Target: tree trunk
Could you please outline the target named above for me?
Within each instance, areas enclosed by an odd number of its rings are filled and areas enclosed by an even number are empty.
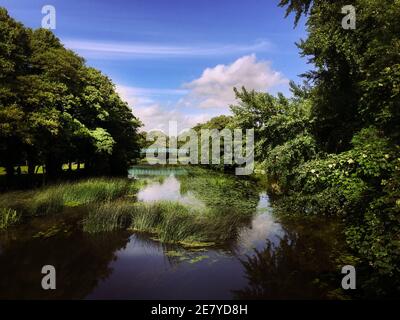
[[[35,164],[31,163],[33,162],[28,162],[28,174],[29,176],[33,176],[35,173],[35,166],[36,168]]]
[[[57,177],[61,176],[62,172],[62,165],[59,161],[52,159],[48,159],[48,160],[46,163],[46,175],[53,178],[57,178]]]
[[[7,164],[5,167],[7,176],[13,176],[15,172],[14,167],[13,165]]]

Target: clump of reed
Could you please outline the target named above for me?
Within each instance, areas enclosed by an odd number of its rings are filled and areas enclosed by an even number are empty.
[[[146,203],[142,202],[135,203],[126,201],[116,201],[118,202],[104,203],[93,206],[84,220],[83,227],[84,231],[92,233],[116,230],[121,228],[128,229],[138,232],[146,232],[154,235],[157,240],[167,243],[180,243],[186,246],[207,246],[211,243],[218,243],[226,241],[236,236],[239,224],[244,221],[236,216],[225,216],[217,217],[212,214],[208,214],[188,207],[176,202],[164,201]]]
[[[36,216],[47,215],[60,212],[66,207],[71,207],[92,204],[90,203],[109,202],[137,192],[136,191],[135,182],[125,179],[111,179],[99,178],[85,180],[72,183],[66,183],[44,187],[34,191],[18,192],[12,192],[6,193],[0,196],[0,207],[10,208],[17,211],[20,214],[31,216]]]
[[[51,214],[60,212],[64,206],[64,202],[63,191],[61,186],[55,186],[53,187],[47,188],[36,192],[33,196],[30,201],[29,207],[25,208],[27,212],[31,215],[43,215],[43,216]]]
[[[21,217],[16,210],[8,208],[0,208],[0,230],[5,229],[6,229],[11,226],[17,224],[20,220]]]
[[[90,233],[95,233],[115,230],[129,227],[131,220],[132,205],[130,203],[122,201],[114,201],[91,206],[87,215],[83,221],[83,231]]]
[[[122,197],[128,194],[131,190],[131,186],[132,182],[126,179],[90,179],[87,180],[62,186],[63,197],[65,204],[72,203],[86,204],[94,202],[105,202],[114,200]]]
[[[205,240],[203,224],[201,217],[201,213],[188,207],[176,202],[166,201],[159,201],[161,202],[149,203],[137,203],[134,207],[132,214],[132,220],[130,228],[134,230],[141,231],[152,232],[156,234],[158,239],[163,242],[175,242],[188,241],[192,239],[199,241]]]
[[[164,242],[176,242],[186,240],[195,235],[199,235],[199,220],[194,212],[190,209],[178,203],[165,201],[150,203],[140,202],[136,203],[125,201],[116,201],[92,206],[83,222],[83,230],[91,233],[109,231],[121,228],[128,228],[132,230],[156,234],[159,239]]]

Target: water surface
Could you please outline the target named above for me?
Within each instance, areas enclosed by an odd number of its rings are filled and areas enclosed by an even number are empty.
[[[82,218],[85,214],[84,208],[69,208],[61,215],[33,219],[25,225],[0,233],[0,299],[22,298],[27,299],[46,298],[89,299],[287,299],[328,298],[340,285],[334,275],[338,273],[335,263],[335,257],[341,249],[341,242],[336,225],[323,220],[309,220],[285,221],[275,216],[268,195],[255,181],[198,170],[135,167],[130,170],[129,178],[146,180],[136,195],[136,201],[151,202],[167,200],[173,201],[202,210],[211,209],[217,214],[228,214],[240,210],[246,218],[236,226],[237,232],[232,240],[208,248],[186,249],[178,245],[166,245],[155,240],[149,235],[122,230],[97,234],[88,234],[82,231]],[[57,289],[53,291],[41,290],[41,267],[48,264],[54,265],[57,271]]]

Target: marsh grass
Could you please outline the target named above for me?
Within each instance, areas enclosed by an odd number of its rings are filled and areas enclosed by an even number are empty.
[[[31,206],[25,209],[31,214],[34,215],[47,215],[60,212],[64,206],[64,198],[61,186],[51,187],[35,193],[31,201],[30,205]]]
[[[15,211],[19,217],[44,216],[59,213],[68,208],[82,207],[85,214],[83,218],[83,231],[90,233],[106,232],[121,229],[147,233],[155,239],[165,243],[178,243],[187,248],[201,248],[229,241],[235,239],[241,226],[248,223],[256,203],[257,197],[246,197],[246,202],[252,202],[248,207],[238,201],[234,201],[239,195],[234,192],[236,185],[230,177],[218,176],[211,179],[214,187],[210,188],[209,182],[211,178],[202,176],[189,178],[184,176],[182,186],[182,193],[192,185],[198,196],[208,205],[204,207],[191,207],[174,201],[136,202],[136,195],[139,189],[144,187],[148,183],[148,179],[137,180],[100,178],[49,186],[36,190],[21,192],[10,192],[0,196],[0,208],[8,208]],[[9,225],[11,220],[7,218],[4,229]]]
[[[148,232],[157,234],[157,237],[163,242],[176,242],[184,240],[194,235],[199,236],[199,225],[197,217],[199,213],[177,202],[163,201],[159,202],[151,203],[144,203],[140,202],[135,204],[132,211],[132,221],[130,227],[132,230]]]
[[[135,182],[125,179],[111,179],[100,178],[85,180],[73,183],[67,183],[49,186],[34,191],[18,192],[12,192],[6,193],[0,196],[0,208],[9,208],[18,212],[18,214],[29,216],[42,216],[61,212],[66,207],[74,207],[96,203],[110,202],[117,199],[124,197],[130,194],[135,194],[137,189]]]
[[[84,231],[92,233],[116,230],[116,229],[127,228],[133,231],[149,233],[154,235],[153,239],[166,243],[179,243],[186,247],[204,247],[211,246],[232,239],[236,234],[239,227],[239,223],[243,223],[243,216],[239,219],[236,217],[219,217],[190,208],[177,202],[163,201],[147,203],[143,202],[134,203],[122,200],[116,202],[104,203],[92,206],[87,216],[83,222],[83,227]]]
[[[131,181],[124,179],[91,179],[79,183],[71,184],[67,185],[67,187],[64,186],[64,201],[74,203],[86,204],[99,201],[102,202],[111,201],[123,197],[131,191]]]
[[[132,205],[128,202],[118,201],[114,201],[91,206],[88,215],[84,218],[83,223],[83,232],[94,233],[116,230],[129,227],[131,220],[131,213]]]
[[[17,211],[9,208],[0,208],[0,230],[8,228],[10,226],[14,225],[19,222],[21,217],[20,216]]]
[[[200,236],[199,219],[196,218],[196,212],[178,203],[165,201],[152,203],[144,203],[142,202],[136,203],[125,201],[115,201],[117,202],[104,203],[92,206],[83,222],[83,227],[84,231],[92,233],[106,231],[110,231],[121,228],[128,228],[132,230],[156,234],[159,240],[163,242],[176,242],[188,239],[194,235]]]

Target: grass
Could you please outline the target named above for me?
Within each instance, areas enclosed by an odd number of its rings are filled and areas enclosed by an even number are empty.
[[[35,169],[35,174],[43,174],[43,166],[36,166]],[[25,166],[19,166],[21,170],[21,174],[28,174],[28,166],[24,165]],[[6,171],[4,167],[0,167],[0,175],[5,175],[6,173]],[[69,166],[68,164],[64,164],[63,163],[62,168],[64,171],[69,170]],[[72,166],[72,170],[75,171],[78,169],[78,165],[75,163],[73,163]],[[84,169],[85,166],[84,163],[81,163],[80,166],[80,170]],[[15,166],[14,169],[17,170],[18,166]]]
[[[83,221],[83,229],[85,232],[92,233],[117,230],[117,229],[126,228],[130,225],[131,213],[131,206],[126,202],[111,202],[95,205],[91,207],[88,214]]]
[[[3,208],[1,209],[0,210],[0,230],[5,229],[13,225],[14,225],[20,221],[20,216],[17,211],[12,209],[7,208]]]
[[[156,234],[158,239],[163,242],[177,242],[189,239],[194,236],[199,239],[202,238],[201,224],[194,211],[178,203],[165,201],[153,203],[145,203],[141,202],[137,203],[125,201],[118,201],[116,202],[104,203],[92,207],[88,215],[84,220],[83,225],[84,231],[92,233],[106,231],[110,231],[121,228],[129,228],[131,230]]]
[[[102,178],[83,180],[76,182],[48,186],[40,189],[28,191],[10,192],[0,195],[0,210],[14,210],[19,217],[42,216],[50,215],[62,212],[66,207],[78,207],[83,206],[87,213],[83,219],[83,231],[90,233],[104,232],[120,229],[127,229],[137,232],[149,233],[152,238],[165,243],[178,243],[182,246],[189,249],[198,249],[222,243],[235,238],[241,226],[249,222],[257,202],[258,198],[251,193],[242,202],[235,200],[240,194],[232,192],[238,185],[242,188],[252,186],[232,183],[231,178],[219,176],[212,178],[201,175],[200,177],[182,177],[182,193],[187,189],[192,191],[207,204],[205,208],[193,208],[177,202],[166,201],[150,202],[136,202],[136,195],[138,190],[145,185],[147,180],[111,179]],[[11,218],[7,218],[4,229],[10,225]],[[210,178],[213,182],[210,189]],[[188,188],[192,185],[193,189]]]
[[[35,169],[35,173],[38,174],[43,174],[43,166],[37,166]],[[28,166],[20,166],[21,172],[21,174],[28,174]],[[6,171],[4,167],[0,167],[0,175],[5,175],[6,173]],[[17,166],[14,167],[16,173],[17,172],[18,166]]]
[[[72,171],[78,170],[78,166],[77,163],[72,163],[71,170],[72,168]],[[69,170],[69,165],[67,164],[63,164],[62,167],[63,170]],[[84,169],[85,167],[84,163],[81,163],[80,166],[80,170]]]
[[[42,216],[61,212],[66,207],[74,207],[96,203],[109,202],[136,193],[137,187],[134,182],[126,179],[108,179],[100,178],[85,180],[73,183],[66,183],[45,187],[34,191],[18,192],[11,192],[0,195],[0,208],[1,212],[5,212],[6,208],[16,211],[19,215],[32,216]]]
[[[228,217],[226,216],[216,217],[205,212],[198,211],[176,202],[164,201],[149,203],[140,202],[135,203],[122,200],[115,202],[98,204],[92,207],[87,217],[84,219],[83,226],[84,231],[92,233],[107,231],[111,231],[123,228],[127,228],[133,231],[150,233],[154,235],[153,239],[157,240],[164,243],[178,243],[187,248],[198,248],[210,246],[223,242],[235,237],[238,230],[238,226],[244,223],[243,217],[232,216]]]
[[[132,220],[130,228],[134,230],[149,232],[155,233],[162,242],[177,242],[189,239],[191,237],[195,237],[202,240],[202,223],[198,220],[199,213],[196,212],[181,204],[167,201],[160,201],[162,202],[150,203],[137,203],[132,212]]]

